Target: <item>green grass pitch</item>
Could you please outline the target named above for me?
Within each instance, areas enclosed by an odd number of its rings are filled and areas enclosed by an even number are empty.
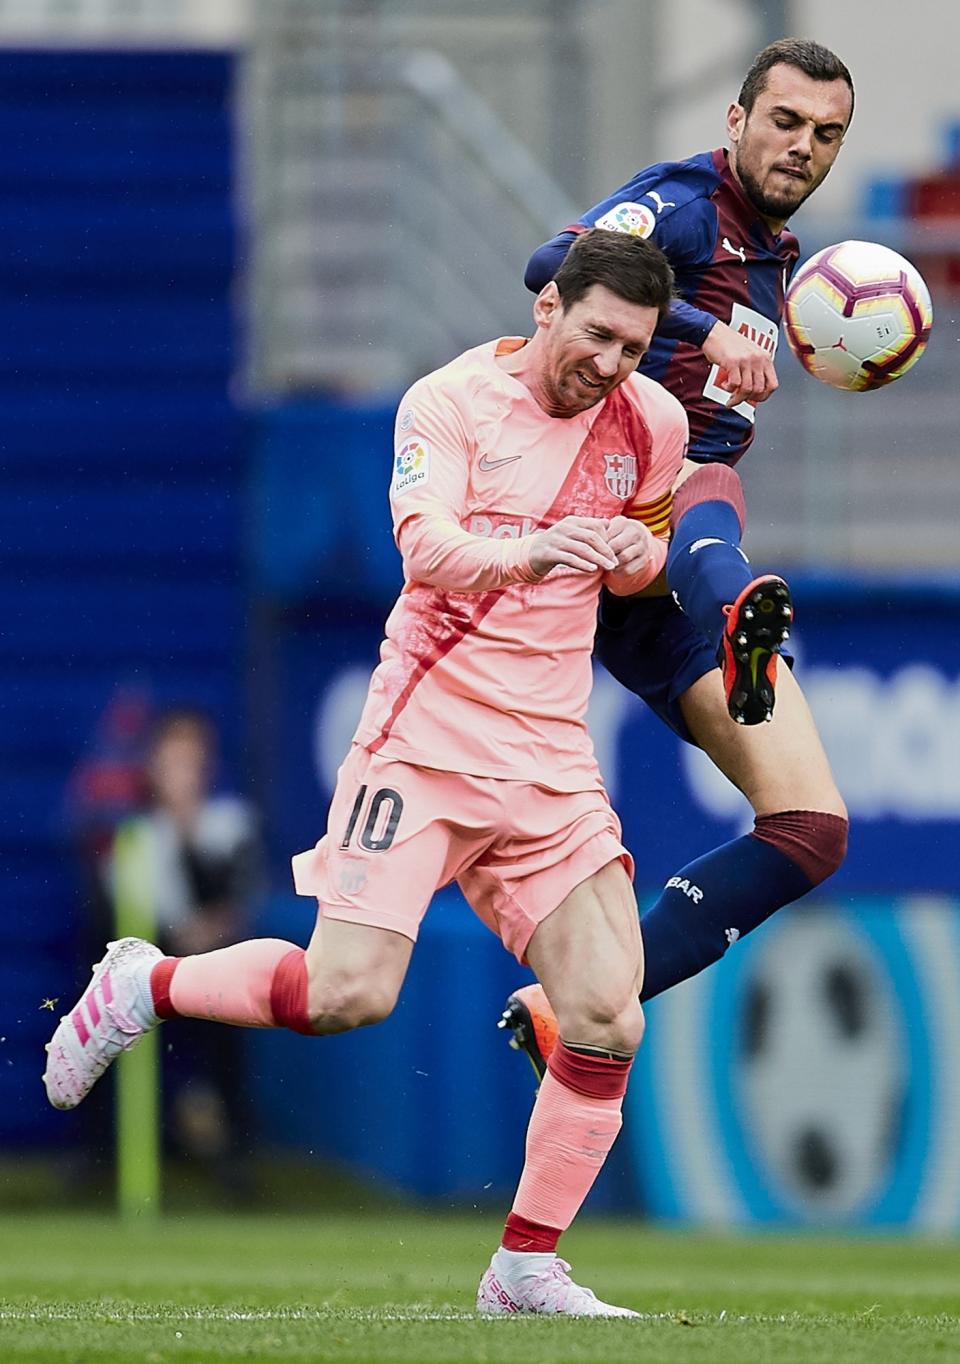
[[[567,1235],[563,1246],[582,1282],[645,1315],[637,1322],[475,1318],[470,1314],[477,1282],[501,1225],[487,1215],[315,1214],[299,1217],[170,1216],[155,1225],[128,1225],[94,1215],[6,1215],[0,1223],[0,1359],[6,1364],[200,1364],[209,1361],[337,1361],[368,1364],[497,1364],[539,1364],[702,1361],[717,1364],[890,1362],[960,1361],[960,1245],[899,1240],[830,1240],[802,1237],[725,1238],[652,1230],[641,1224],[586,1220]]]

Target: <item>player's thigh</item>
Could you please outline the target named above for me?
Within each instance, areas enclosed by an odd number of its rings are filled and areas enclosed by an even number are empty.
[[[573,792],[561,792],[523,782],[478,778],[478,785],[488,791],[497,805],[497,819],[489,845],[458,877],[459,886],[476,914],[521,962],[526,961],[529,943],[538,926],[560,906],[574,890],[611,862],[622,860],[632,873],[632,859],[623,844],[620,822],[602,788]]]
[[[643,956],[639,919],[632,884],[620,859],[610,862],[573,888],[561,903],[537,927],[527,947],[527,959],[547,993],[558,1018],[561,1033],[567,1040],[604,1043],[598,1033],[619,1020],[643,1030],[638,1000],[643,974]],[[620,1045],[635,1046],[640,1040],[639,1030],[634,1038],[620,1039]]]
[[[344,1029],[378,1021],[388,1017],[395,1005],[408,968],[414,945],[412,938],[388,929],[325,917],[321,906],[306,954],[308,985],[308,1009],[313,1019],[337,1020]]]
[[[694,742],[681,707],[681,699],[696,682],[717,668],[716,651],[670,596],[618,598],[605,591],[601,596],[594,655],[618,682],[639,697],[656,716],[686,742]]]
[[[312,998],[358,988],[350,982],[365,982],[373,996],[400,985],[423,917],[436,889],[450,881],[475,851],[475,840],[466,831],[474,820],[470,785],[462,777],[383,758],[355,745],[341,766],[328,816],[327,832],[314,849],[293,859],[297,891],[316,896],[319,907],[318,923],[306,955]],[[453,811],[465,821],[455,827],[449,822]]]
[[[798,808],[847,815],[810,709],[793,674],[781,664],[778,673],[776,706],[771,722],[748,727],[732,722],[727,709],[720,670],[705,675],[690,687],[681,698],[681,709],[691,735],[719,769],[744,793],[759,816]]]

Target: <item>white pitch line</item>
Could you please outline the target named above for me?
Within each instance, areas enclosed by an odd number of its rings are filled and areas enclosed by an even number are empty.
[[[535,1319],[536,1314],[507,1314],[491,1316],[467,1312],[405,1312],[330,1308],[325,1310],[267,1309],[244,1311],[221,1309],[184,1310],[176,1314],[133,1310],[127,1312],[93,1309],[88,1313],[58,1309],[0,1309],[0,1323],[30,1323],[71,1322],[88,1325],[104,1322],[134,1325],[184,1325],[214,1323],[310,1323],[323,1327],[338,1321],[356,1325],[390,1323],[414,1324],[432,1322],[472,1324]],[[696,1328],[739,1325],[768,1326],[791,1324],[819,1325],[840,1320],[857,1321],[867,1317],[876,1322],[885,1320],[869,1309],[853,1314],[806,1314],[795,1312],[776,1314],[730,1314],[726,1312],[689,1315],[681,1312],[639,1313],[634,1321]],[[954,1329],[960,1325],[960,1317],[936,1315],[913,1317],[913,1323]]]

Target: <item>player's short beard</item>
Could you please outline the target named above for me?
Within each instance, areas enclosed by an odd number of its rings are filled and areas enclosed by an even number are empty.
[[[737,165],[737,172],[740,183],[746,195],[759,214],[767,218],[778,220],[785,220],[797,211],[817,186],[808,182],[799,197],[788,201],[783,197],[776,198],[766,193],[750,169],[742,164],[738,156]]]
[[[558,385],[552,376],[544,375],[541,382],[540,404],[550,417],[566,418],[577,413],[565,402]]]
[[[762,190],[760,182],[746,166],[740,165],[738,160],[736,167],[743,190],[750,202],[762,217],[785,221],[809,198],[817,186],[807,183],[798,199],[775,198]]]
[[[562,418],[576,416],[602,400],[607,394],[606,390],[599,391],[593,402],[584,402],[581,394],[577,393],[572,402],[564,396],[562,381],[557,377],[558,369],[545,371],[541,380],[542,405],[549,415]]]

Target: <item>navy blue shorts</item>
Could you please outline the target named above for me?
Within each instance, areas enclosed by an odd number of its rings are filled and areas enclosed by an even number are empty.
[[[696,743],[686,726],[679,702],[680,698],[698,679],[718,666],[715,650],[669,595],[626,600],[604,591],[602,595],[594,651],[597,658],[618,682],[641,698],[652,711],[682,739],[691,744]]]
[[[699,747],[686,725],[679,702],[681,697],[698,679],[718,667],[717,652],[669,595],[624,599],[602,590],[594,654],[616,680],[643,700],[654,713],[684,741]],[[795,658],[785,649],[780,649],[783,661],[792,670]]]

